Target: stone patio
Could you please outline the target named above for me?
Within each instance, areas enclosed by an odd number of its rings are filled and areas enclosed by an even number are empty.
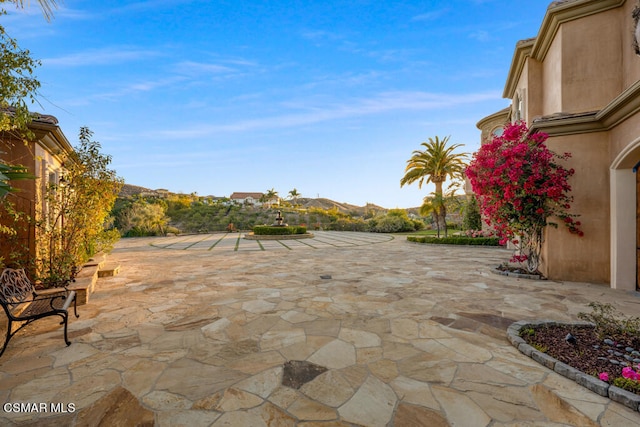
[[[321,232],[295,248],[273,242],[238,241],[238,235],[218,235],[123,239],[107,260],[121,269],[118,276],[100,278],[88,304],[79,308],[81,318],[69,320],[71,346],[65,348],[60,327],[54,318],[38,321],[14,336],[0,362],[0,425],[113,425],[127,418],[131,424],[167,426],[517,426],[638,426],[640,414],[598,395],[527,358],[508,342],[505,330],[513,321],[543,319],[574,322],[590,301],[610,302],[625,314],[640,314],[639,294],[618,292],[601,285],[525,280],[491,274],[490,269],[510,256],[507,250],[492,248],[416,245],[399,236]],[[29,412],[16,412],[6,404],[35,403]]]

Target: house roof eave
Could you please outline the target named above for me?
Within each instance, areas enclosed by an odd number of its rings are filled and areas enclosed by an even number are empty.
[[[529,129],[533,131],[538,130],[546,133],[552,136],[557,136],[584,133],[607,131],[615,127],[632,116],[640,113],[640,81],[636,81],[601,110],[574,114],[568,114],[558,113],[550,116],[535,118]]]
[[[556,1],[549,5],[546,12],[536,37],[519,41],[516,46],[503,93],[503,97],[512,99],[517,85],[527,60],[530,57],[540,61],[544,60],[561,24],[580,18],[622,6],[626,0],[565,0],[563,1]]]

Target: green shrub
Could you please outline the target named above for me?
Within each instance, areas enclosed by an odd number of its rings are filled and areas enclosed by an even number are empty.
[[[411,222],[413,223],[414,231],[419,231],[425,229],[426,225],[425,225],[424,221],[416,219],[412,219]]]
[[[370,221],[370,231],[381,233],[391,233],[412,231],[416,231],[414,223],[408,217],[393,214],[389,215],[380,216],[371,220]]]
[[[253,231],[255,235],[286,235],[301,234],[305,234],[307,231],[306,227],[300,226],[287,226],[283,227],[275,226],[262,225],[258,225],[253,227]]]
[[[613,384],[618,387],[637,394],[640,394],[640,382],[635,380],[622,377],[618,377],[614,379]]]
[[[463,230],[482,230],[482,220],[478,203],[474,194],[466,202],[464,207],[463,226]]]
[[[580,312],[577,316],[581,319],[595,324],[596,331],[601,338],[618,334],[636,335],[640,335],[640,317],[627,317],[615,309],[612,305],[607,303],[592,302],[588,304],[594,313],[588,313]]]
[[[328,225],[327,229],[337,231],[368,231],[368,225],[363,219],[359,218],[354,219],[350,218],[338,218],[336,221],[329,224]]]
[[[424,236],[407,236],[407,240],[411,242],[421,243],[436,244],[468,245],[489,246],[499,246],[499,239],[491,237],[485,238],[474,238],[463,236],[454,236],[443,238]]]

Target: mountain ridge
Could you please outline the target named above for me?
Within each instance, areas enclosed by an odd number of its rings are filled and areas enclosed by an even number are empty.
[[[298,197],[295,204],[307,209],[312,208],[329,209],[336,208],[339,212],[346,213],[355,213],[362,215],[370,211],[381,212],[389,211],[389,209],[368,202],[365,206],[359,206],[347,203],[339,202],[326,198],[312,198]],[[183,193],[174,193],[164,189],[157,189],[155,190],[140,186],[129,184],[124,184],[118,196],[123,198],[137,196],[146,196],[165,197],[170,195],[185,194]],[[219,196],[208,195],[199,197],[219,199],[224,198]],[[411,210],[418,208],[407,208]]]

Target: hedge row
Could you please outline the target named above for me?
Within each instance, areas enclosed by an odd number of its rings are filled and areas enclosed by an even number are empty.
[[[408,241],[419,243],[440,244],[467,245],[494,246],[500,246],[498,238],[492,237],[478,237],[456,236],[439,238],[426,236],[407,236]]]
[[[253,231],[254,235],[286,235],[301,234],[305,234],[307,231],[306,227],[302,226],[287,226],[283,227],[277,226],[260,225],[253,227]]]

